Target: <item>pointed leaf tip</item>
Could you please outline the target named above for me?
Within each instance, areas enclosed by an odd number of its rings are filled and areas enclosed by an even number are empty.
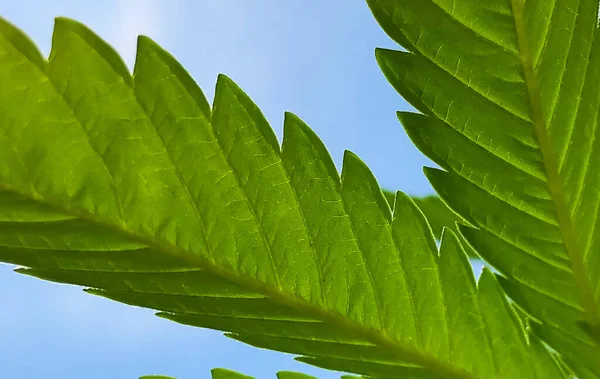
[[[161,47],[154,41],[149,37],[145,35],[138,35],[137,40],[137,53],[139,54],[140,50],[145,48],[152,49],[156,49]]]
[[[223,73],[219,73],[217,76],[216,89],[220,88],[224,86],[227,86],[238,89],[239,91],[243,91],[241,89],[230,77]]]
[[[79,37],[81,41],[85,43],[99,54],[114,70],[118,74],[123,78],[124,82],[131,86],[132,82],[131,74],[124,61],[114,48],[85,25],[77,21],[64,17],[56,17],[52,41],[52,51],[63,49],[64,50],[74,49],[71,34],[73,34]]]
[[[46,62],[38,48],[32,40],[20,29],[0,16],[0,35],[7,39],[11,44],[17,50],[38,67],[41,71],[45,71]]]
[[[148,82],[148,76],[152,76],[157,70],[159,65],[166,65],[171,73],[175,76],[178,82],[182,85],[206,118],[211,120],[211,107],[203,91],[184,67],[168,52],[148,36],[140,35],[138,39],[136,60],[134,70],[134,80],[137,84],[140,80]],[[145,75],[141,75],[141,68],[145,63]]]
[[[211,370],[212,378],[215,379],[255,379],[255,378],[240,373],[232,370],[221,368],[215,368]]]
[[[289,371],[280,371],[275,375],[277,375],[277,379],[319,379],[315,377],[310,375],[309,375],[297,372]]]
[[[25,275],[30,275],[29,273],[30,269],[23,267],[20,267],[13,269],[14,272]]]
[[[357,174],[374,182],[375,178],[372,173],[368,168],[363,160],[350,150],[345,150],[343,156],[343,161],[341,178],[343,183],[348,180],[349,176],[357,175]]]
[[[294,144],[297,148],[301,146],[306,149],[310,149],[310,154],[314,154],[320,158],[320,162],[324,165],[330,177],[336,182],[336,186],[339,186],[340,179],[340,175],[330,154],[323,142],[313,130],[298,116],[290,112],[286,112],[284,120],[284,140],[282,146],[282,151]],[[290,157],[291,161],[297,158]]]
[[[218,108],[227,105],[227,111],[228,115],[224,115],[223,120],[230,118],[235,115],[238,123],[247,120],[254,124],[260,132],[262,136],[271,146],[275,152],[280,152],[280,147],[279,142],[273,130],[261,110],[247,94],[232,80],[224,74],[219,74],[216,85],[215,98],[213,105],[213,113],[216,113]],[[215,120],[215,125],[219,124]]]

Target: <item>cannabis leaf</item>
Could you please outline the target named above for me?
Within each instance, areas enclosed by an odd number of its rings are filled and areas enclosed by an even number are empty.
[[[542,324],[532,323],[536,333],[566,358],[583,377],[583,366],[600,376],[600,230],[597,226],[600,206],[600,139],[597,134],[600,93],[600,42],[598,38],[598,0],[424,1],[368,0],[373,13],[386,32],[409,52],[377,50],[377,58],[384,73],[397,90],[423,114],[400,112],[398,116],[415,144],[444,170],[426,169],[427,177],[444,201],[475,227],[460,226],[460,231],[480,255],[501,272],[501,284],[514,301]]]
[[[422,197],[414,196],[412,198],[420,209],[424,214],[434,233],[436,239],[440,239],[444,227],[451,229],[455,232],[457,232],[456,223],[462,223],[468,225],[468,222],[459,216],[446,206],[442,200],[438,196],[432,195]],[[395,193],[390,191],[383,191],[390,205],[394,205]]]
[[[212,379],[255,379],[253,378],[231,370],[225,369],[214,369],[211,371],[212,377]]]
[[[441,234],[444,227],[449,228],[456,232],[457,231],[456,227],[457,223],[469,224],[463,219],[457,215],[450,209],[446,206],[440,198],[436,196],[428,196],[424,197],[412,198],[425,215],[437,239],[441,239]]]
[[[237,372],[225,369],[213,369],[211,373],[212,373],[212,379],[254,379],[254,378]],[[300,373],[288,371],[281,371],[277,373],[277,379],[318,379],[312,376]]]
[[[295,115],[285,114],[283,148],[257,106],[228,77],[219,76],[212,109],[190,75],[166,52],[146,37],[140,37],[133,78],[115,51],[83,25],[61,17],[56,21],[50,58],[46,62],[27,36],[4,20],[0,25],[0,260],[26,267],[17,271],[40,278],[90,287],[89,292],[125,303],[157,309],[160,316],[186,324],[222,330],[230,336],[252,345],[301,355],[300,360],[326,368],[372,376],[409,378],[563,378],[562,366],[534,335],[529,335],[492,274],[485,270],[477,286],[464,251],[451,231],[443,233],[439,255],[430,226],[412,199],[398,191],[392,213],[373,175],[356,155],[346,152],[340,179],[332,160],[317,136]]]

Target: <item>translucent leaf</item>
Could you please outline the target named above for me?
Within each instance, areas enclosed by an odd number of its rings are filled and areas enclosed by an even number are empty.
[[[459,216],[446,206],[442,200],[439,197],[432,195],[422,197],[414,196],[412,198],[423,213],[431,227],[436,239],[440,239],[444,227],[451,229],[455,232],[457,232],[456,223],[461,223],[469,225],[466,221]],[[390,191],[384,191],[384,194],[389,203],[393,206],[395,199],[395,193]]]
[[[299,359],[335,370],[371,376],[469,378],[536,378],[542,366],[545,378],[564,378],[554,355],[531,341],[492,274],[485,271],[477,287],[466,254],[450,230],[442,237],[440,254],[429,225],[412,199],[398,191],[392,211],[374,177],[362,161],[350,152],[345,153],[341,178],[322,142],[298,117],[286,113],[282,148],[258,107],[230,78],[219,76],[211,109],[198,86],[173,58],[148,38],[140,37],[133,77],[113,49],[83,25],[67,19],[57,19],[50,58],[40,62],[34,46],[15,28],[3,20],[0,35],[0,243],[0,260],[24,266],[17,271],[45,279],[89,287],[88,292],[129,304],[156,309],[162,317],[190,325],[222,330],[229,336],[253,345],[300,355]],[[215,375],[234,375],[217,369]]]
[[[600,230],[596,225],[600,203],[600,138],[596,138],[599,107],[600,49],[597,0],[513,0],[509,1],[445,0],[368,0],[371,10],[385,31],[409,52],[377,50],[377,59],[389,82],[423,114],[400,112],[399,118],[415,144],[444,170],[426,169],[428,178],[444,202],[472,225],[458,227],[469,244],[503,276],[502,285],[512,299],[530,315],[542,323],[535,329],[547,344],[571,360],[600,376]]]

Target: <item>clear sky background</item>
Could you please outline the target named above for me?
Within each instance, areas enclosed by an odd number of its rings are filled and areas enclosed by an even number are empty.
[[[49,54],[54,16],[66,16],[85,23],[117,49],[132,69],[135,57],[136,35],[148,35],[175,56],[198,82],[209,98],[213,96],[217,73],[225,73],[238,83],[261,108],[281,139],[283,111],[291,111],[308,123],[323,140],[340,168],[344,148],[357,153],[372,169],[382,186],[416,195],[433,193],[422,172],[422,165],[433,165],[418,152],[406,136],[395,115],[395,111],[411,109],[385,80],[374,59],[374,47],[396,47],[375,22],[364,0],[167,0],[163,1],[121,0],[88,1],[76,0],[0,0],[0,15],[25,31],[38,45],[44,54]],[[165,374],[181,379],[208,378],[212,367],[227,367],[261,378],[275,378],[274,373],[280,370],[297,370],[327,379],[340,376],[293,361],[292,356],[254,348],[229,339],[214,331],[184,326],[155,317],[152,310],[135,308],[83,293],[78,287],[55,284],[13,273],[11,266],[0,264],[0,376],[7,378],[128,379],[147,374]]]

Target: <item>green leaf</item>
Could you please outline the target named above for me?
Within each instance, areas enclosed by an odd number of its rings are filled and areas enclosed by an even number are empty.
[[[231,370],[220,368],[216,368],[212,370],[211,369],[212,379],[254,379],[253,377],[247,376],[237,372]]]
[[[286,371],[281,371],[277,373],[277,378],[280,379],[317,379],[316,377],[296,372]]]
[[[441,237],[443,227],[446,227],[457,233],[456,223],[461,223],[467,225],[469,225],[467,221],[452,211],[438,196],[431,195],[422,197],[414,196],[412,198],[420,209],[424,214],[433,231],[435,238],[439,240]],[[390,205],[394,205],[395,193],[388,191],[383,191]]]
[[[247,376],[237,372],[231,370],[220,368],[216,368],[212,370],[211,369],[212,379],[254,379],[253,377]],[[281,371],[277,373],[277,379],[318,379],[312,376],[296,372],[286,371]]]
[[[440,198],[433,195],[422,197],[412,196],[413,200],[424,214],[433,231],[434,235],[437,240],[441,239],[442,232],[444,227],[450,229],[458,235],[459,239],[464,239],[459,233],[457,227],[457,222],[466,225],[470,225],[468,222],[448,208]],[[393,206],[395,199],[395,193],[384,189],[384,194],[390,205]],[[463,245],[469,257],[475,259],[481,259],[474,250],[465,245]]]
[[[400,112],[399,117],[415,145],[445,170],[427,169],[426,174],[443,201],[474,227],[460,226],[460,231],[476,251],[505,277],[501,282],[508,294],[530,315],[544,323],[535,329],[544,340],[567,358],[600,375],[600,270],[600,230],[596,225],[600,203],[600,162],[597,158],[600,145],[597,130],[600,96],[600,40],[598,36],[598,1],[594,0],[428,1],[368,0],[373,13],[386,32],[409,52],[378,50],[377,57],[383,72],[394,87],[423,114]]]
[[[457,232],[456,225],[459,223],[468,224],[465,220],[449,209],[440,198],[436,196],[428,196],[422,197],[413,198],[417,205],[425,215],[432,228],[437,239],[441,238],[442,229],[446,227],[451,229],[455,232]]]
[[[426,218],[411,198],[398,191],[392,211],[373,175],[359,158],[347,151],[340,176],[322,142],[298,117],[286,113],[282,148],[260,110],[241,89],[226,76],[219,76],[212,108],[186,71],[167,53],[148,38],[140,37],[133,78],[113,49],[78,22],[61,18],[56,21],[50,58],[41,67],[31,44],[18,30],[3,20],[0,37],[0,184],[0,260],[25,267],[17,271],[48,280],[87,286],[89,292],[125,303],[159,310],[159,316],[189,325],[223,330],[231,337],[256,346],[300,355],[299,360],[335,370],[371,376],[469,378],[563,378],[558,362],[534,337],[528,335],[492,274],[485,270],[477,287],[466,254],[450,230],[442,236],[440,254]],[[233,375],[217,369],[217,375]]]

